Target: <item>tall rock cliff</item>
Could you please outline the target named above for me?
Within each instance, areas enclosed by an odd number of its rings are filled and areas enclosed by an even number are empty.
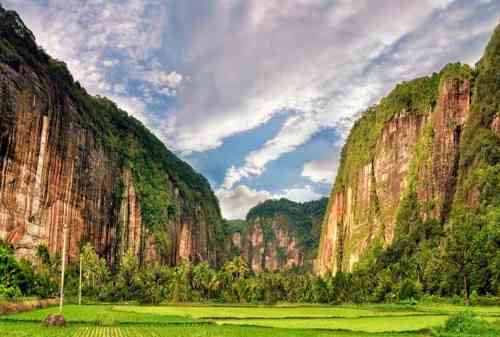
[[[354,264],[376,244],[389,245],[397,234],[410,232],[417,219],[433,219],[445,226],[452,213],[458,208],[475,209],[484,206],[495,206],[500,201],[488,194],[498,188],[500,151],[499,126],[500,87],[498,80],[500,72],[500,31],[498,27],[483,57],[474,70],[467,65],[449,64],[440,73],[400,84],[377,105],[367,110],[355,124],[342,151],[341,164],[335,182],[323,226],[319,251],[315,267],[317,273],[352,271]]]
[[[74,80],[63,63],[53,59],[37,46],[33,35],[15,12],[6,11],[0,7],[0,239],[14,246],[18,255],[31,258],[39,245],[46,245],[51,252],[61,252],[63,228],[67,226],[70,257],[75,257],[83,240],[91,242],[99,253],[115,264],[126,252],[139,256],[142,262],[155,260],[167,264],[175,264],[182,258],[216,261],[218,253],[217,241],[221,239],[222,221],[217,200],[205,179],[173,154],[139,122],[105,98],[91,96]]]
[[[294,269],[305,270],[312,270],[313,262],[316,255],[319,242],[320,227],[327,205],[327,197],[319,200],[303,203],[296,203],[286,199],[265,201],[250,210],[245,221],[233,222],[233,228],[232,232],[233,244],[237,254],[241,254],[248,262],[254,272],[270,271],[282,271]]]
[[[351,271],[353,266],[377,239],[388,245],[393,239],[398,226],[411,225],[411,221],[404,213],[406,209],[418,206],[410,204],[414,197],[419,201],[419,213],[424,218],[434,218],[445,221],[449,213],[455,191],[463,129],[469,115],[471,94],[470,87],[472,73],[467,66],[451,65],[438,74],[399,85],[394,91],[377,106],[371,109],[356,123],[343,151],[343,158],[332,196],[332,201],[325,219],[317,266],[319,274],[328,271]],[[352,151],[363,151],[361,155]]]

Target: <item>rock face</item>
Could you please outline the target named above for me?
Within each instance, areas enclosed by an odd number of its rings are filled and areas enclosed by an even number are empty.
[[[261,272],[265,270],[274,271],[280,270],[281,271],[304,266],[304,250],[297,248],[297,241],[294,234],[287,230],[286,218],[279,216],[273,218],[265,219],[258,218],[253,220],[249,225],[248,232],[249,236],[243,248],[247,259],[250,263],[252,269],[256,272]],[[268,226],[269,230],[269,237],[265,237],[262,226]]]
[[[18,256],[33,258],[38,245],[46,245],[50,252],[61,252],[64,229],[67,225],[69,256],[76,257],[81,240],[90,241],[99,253],[114,264],[127,252],[139,256],[142,262],[152,260],[173,265],[183,258],[216,261],[219,253],[215,241],[222,223],[218,203],[207,181],[174,155],[138,121],[104,98],[89,96],[71,76],[63,63],[56,61],[39,49],[32,34],[24,25],[16,13],[0,8],[0,239],[14,245]]]
[[[355,125],[344,147],[341,164],[323,226],[320,247],[315,267],[317,273],[352,271],[354,265],[376,242],[387,246],[393,239],[398,230],[408,231],[412,221],[398,221],[409,217],[402,214],[408,211],[412,200],[417,200],[418,207],[417,212],[424,219],[436,219],[444,224],[450,212],[456,190],[463,130],[470,116],[472,71],[466,66],[454,64],[448,66],[438,74],[401,84],[378,105],[368,110]]]
[[[233,244],[255,272],[270,271],[281,271],[293,269],[311,270],[319,241],[319,229],[327,204],[327,198],[302,204],[283,199],[279,200],[269,200],[251,209],[243,226],[232,234]]]

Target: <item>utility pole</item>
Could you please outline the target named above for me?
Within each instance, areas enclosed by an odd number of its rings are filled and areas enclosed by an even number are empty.
[[[67,224],[65,224],[63,230],[63,247],[62,251],[61,272],[60,293],[60,299],[59,312],[62,313],[63,308],[64,294],[64,290],[65,268],[66,261],[67,239],[67,232],[68,228]]]
[[[82,255],[80,251],[79,271],[79,293],[78,304],[81,305],[82,295]]]

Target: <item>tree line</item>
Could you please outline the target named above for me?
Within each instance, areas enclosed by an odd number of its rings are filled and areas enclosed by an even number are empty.
[[[446,228],[434,220],[419,221],[410,232],[400,233],[389,247],[375,246],[356,266],[353,272],[329,274],[320,277],[309,273],[291,272],[271,272],[253,273],[243,258],[238,255],[217,269],[204,262],[194,264],[187,260],[174,267],[152,263],[141,266],[137,257],[131,254],[124,256],[119,267],[112,271],[106,260],[98,256],[90,243],[81,247],[82,271],[82,295],[88,301],[104,301],[108,302],[135,301],[146,304],[157,304],[163,302],[202,302],[209,301],[225,303],[262,303],[271,304],[279,302],[342,304],[347,303],[415,301],[443,298],[447,298],[460,303],[498,303],[500,292],[500,229],[497,224],[500,219],[500,213],[494,211],[486,219],[475,217],[464,211],[463,216],[456,216],[454,222]],[[0,245],[0,297],[11,298],[26,296],[48,297],[57,295],[60,269],[60,256],[56,254],[50,255],[45,247],[39,246],[35,264],[15,259],[13,250],[5,245]],[[69,299],[78,297],[79,281],[79,263],[72,263],[67,267],[66,282],[66,295]]]

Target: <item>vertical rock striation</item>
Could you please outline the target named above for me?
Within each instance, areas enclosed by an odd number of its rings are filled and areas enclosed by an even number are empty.
[[[406,205],[415,197],[418,201],[418,214],[424,219],[436,219],[444,223],[450,213],[456,189],[463,130],[469,117],[471,102],[471,90],[472,70],[466,66],[455,64],[446,67],[439,74],[400,84],[376,106],[369,109],[354,126],[343,150],[341,164],[324,221],[319,251],[315,267],[317,273],[323,274],[329,271],[352,271],[354,264],[375,244],[387,245],[393,240],[398,230],[405,231],[412,230],[401,222]]]
[[[141,261],[154,260],[174,265],[182,258],[215,262],[221,255],[216,242],[222,231],[220,227],[222,223],[218,203],[207,181],[174,155],[139,122],[104,98],[89,96],[71,76],[63,63],[56,61],[39,49],[32,34],[24,25],[16,13],[0,8],[0,239],[14,245],[18,256],[33,258],[39,245],[46,245],[51,253],[61,251],[63,227],[69,227],[69,257],[76,257],[81,241],[90,241],[101,255],[106,257],[110,263],[116,263],[127,253],[139,256]]]
[[[327,198],[304,203],[296,203],[286,199],[276,200],[269,200],[258,205],[249,211],[246,221],[232,234],[233,244],[237,251],[247,260],[253,271],[257,272],[268,271],[282,271],[294,269],[311,270],[319,241],[319,229],[327,204]]]

